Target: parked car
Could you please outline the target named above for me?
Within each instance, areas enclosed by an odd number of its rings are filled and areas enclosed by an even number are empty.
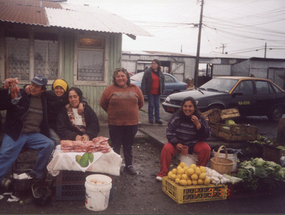
[[[166,73],[164,73],[165,79],[165,91],[166,91],[164,95],[160,95],[163,96],[167,96],[174,93],[182,92],[187,90],[187,84],[183,82],[180,82],[177,78],[170,74]],[[141,72],[136,74],[130,78],[131,82],[141,88],[141,83],[144,73],[145,72]]]
[[[219,109],[238,108],[241,116],[266,116],[272,120],[279,121],[283,114],[285,109],[285,92],[278,86],[270,80],[267,79],[248,77],[225,76],[213,79],[207,82],[197,89],[168,96],[162,105],[166,112],[173,113],[177,111],[180,107],[183,99],[191,95],[197,102],[198,108],[203,112],[215,108]]]

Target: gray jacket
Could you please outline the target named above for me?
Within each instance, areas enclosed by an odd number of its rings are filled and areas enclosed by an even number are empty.
[[[141,89],[144,95],[150,95],[151,93],[152,74],[152,73],[151,69],[149,69],[145,71],[144,74],[141,84]],[[158,72],[159,80],[159,91],[160,95],[165,93],[165,78],[162,72],[160,71]]]

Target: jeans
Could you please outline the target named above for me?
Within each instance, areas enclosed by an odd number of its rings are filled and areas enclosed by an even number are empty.
[[[154,109],[155,116],[155,120],[156,122],[160,121],[160,95],[159,95],[149,94],[151,95],[147,95],[148,99],[148,113],[149,121],[153,121],[153,111]]]
[[[17,141],[15,141],[9,136],[5,134],[3,139],[2,144],[0,151],[0,182],[3,180],[7,173],[10,169],[17,158],[21,150],[24,146],[28,148],[39,150],[38,154],[38,158],[31,172],[36,175],[36,178],[40,179],[44,178],[45,170],[51,154],[53,150],[54,146],[54,142],[42,134],[38,133],[29,133],[25,134],[21,134]]]
[[[60,138],[54,130],[50,128],[49,130],[50,140],[51,138],[54,142],[55,146],[59,145],[61,140]]]
[[[110,138],[112,142],[113,149],[116,153],[120,155],[120,149],[122,144],[123,146],[123,150],[125,161],[126,166],[132,165],[132,157],[133,159],[132,151],[132,147],[134,142],[134,138],[137,132],[138,128],[138,126],[136,125],[125,126],[121,126],[109,125],[109,132]]]

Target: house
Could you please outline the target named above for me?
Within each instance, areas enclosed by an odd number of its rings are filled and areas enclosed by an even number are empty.
[[[236,76],[254,76],[256,77],[270,79],[280,87],[285,90],[285,59],[267,58],[259,58],[253,57],[249,59],[232,65],[231,74],[231,75]]]
[[[62,3],[56,2],[36,0],[0,0],[0,76],[2,83],[7,78],[18,78],[20,86],[28,84],[35,74],[44,74],[48,79],[49,90],[54,80],[58,78],[63,78],[72,86],[78,87],[83,91],[83,95],[87,98],[88,102],[97,114],[100,120],[106,119],[106,113],[98,106],[103,90],[112,83],[112,75],[115,68],[121,67],[122,37],[123,33],[134,39],[138,36],[151,36],[147,31],[116,15],[97,7],[74,5],[63,2]]]

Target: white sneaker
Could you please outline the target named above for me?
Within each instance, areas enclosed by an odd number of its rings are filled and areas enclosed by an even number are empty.
[[[156,177],[156,181],[162,182],[160,181],[162,181],[162,177],[158,176]]]

